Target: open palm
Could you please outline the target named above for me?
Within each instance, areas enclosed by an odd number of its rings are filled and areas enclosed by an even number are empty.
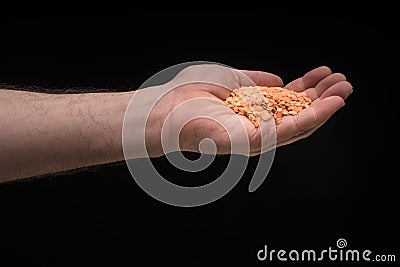
[[[242,70],[241,72],[251,79],[256,85],[263,86],[280,86],[298,92],[305,92],[312,100],[310,107],[293,116],[285,116],[276,129],[276,146],[283,146],[310,135],[326,122],[331,116],[343,106],[346,99],[352,92],[352,86],[343,74],[339,73],[333,73],[329,67],[323,66],[311,70],[303,76],[284,85],[282,79],[276,75],[266,72]],[[182,130],[182,146],[183,150],[198,151],[199,143],[203,138],[208,138],[213,139],[218,148],[218,153],[224,154],[230,152],[230,140],[226,131],[217,123],[211,120],[202,118],[199,118],[188,123]],[[198,84],[189,90],[183,90],[175,100],[176,102],[186,101],[191,98],[200,97],[208,98],[216,100],[220,102],[230,95],[230,91],[220,86],[203,84]],[[240,118],[246,129],[250,146],[250,155],[256,155],[260,153],[260,143],[261,137],[260,128],[256,128],[245,116],[237,115],[230,110],[230,117],[224,117],[224,120],[229,120],[236,116]],[[207,104],[210,107],[215,104],[216,109],[226,108],[216,102]]]

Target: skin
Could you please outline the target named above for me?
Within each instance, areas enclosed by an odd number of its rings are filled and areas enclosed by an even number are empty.
[[[0,93],[0,130],[0,183],[9,181],[55,173],[86,167],[120,161],[124,160],[121,134],[125,111],[134,92],[67,94],[49,94],[2,89]],[[294,116],[285,116],[277,127],[277,146],[283,146],[309,136],[325,123],[328,119],[344,105],[347,98],[352,92],[352,86],[342,73],[333,73],[329,67],[321,66],[308,72],[303,76],[285,85],[285,87],[299,92],[304,91],[313,101],[310,107]],[[222,102],[231,92],[220,86],[200,83],[182,85],[164,96],[150,115],[146,130],[147,149],[150,157],[155,157],[163,155],[160,141],[161,127],[168,114],[178,105],[187,100],[198,97],[208,97]],[[210,120],[198,118],[185,125],[180,136],[180,146],[182,150],[198,152],[199,142],[206,137],[213,139],[220,154],[228,153],[229,139],[224,129]],[[284,86],[282,79],[277,75],[265,72],[241,70],[259,86]],[[245,125],[250,143],[250,156],[260,154],[260,131],[245,116],[238,115]]]

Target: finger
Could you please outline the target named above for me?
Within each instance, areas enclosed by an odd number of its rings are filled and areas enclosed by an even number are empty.
[[[346,76],[340,73],[333,73],[320,81],[315,87],[316,92],[318,96],[321,96],[323,93],[325,91],[332,86],[337,83],[342,81],[346,81]]]
[[[305,92],[309,98],[313,101],[320,97],[322,98],[335,95],[339,96],[343,98],[343,100],[346,100],[349,95],[353,92],[353,86],[347,81],[340,81],[335,84],[332,85],[326,89],[325,88],[323,92],[318,92],[317,88],[312,87],[305,90],[302,92]]]
[[[321,94],[321,98],[325,98],[331,96],[335,96],[333,95],[339,96],[343,98],[343,100],[346,100],[349,95],[353,92],[352,85],[347,81],[341,81],[331,86],[327,89]]]
[[[283,86],[283,82],[281,78],[278,76],[274,74],[266,72],[261,71],[241,70],[242,73],[246,75],[249,79],[255,83],[255,85],[262,86]]]
[[[297,92],[301,92],[309,88],[314,87],[322,80],[326,77],[332,74],[332,72],[330,68],[326,66],[320,66],[308,72],[302,77],[295,80],[286,85],[285,88],[293,90]]]
[[[323,99],[314,101],[310,107],[300,112],[294,116],[287,116],[283,118],[281,123],[277,127],[277,143],[282,142],[306,132],[308,130],[322,123],[328,119],[338,110],[344,105],[344,101],[341,97],[337,96],[331,96]]]
[[[303,91],[305,94],[306,92],[307,97],[308,97],[313,101],[319,98],[319,97],[314,87],[310,88],[309,88]]]

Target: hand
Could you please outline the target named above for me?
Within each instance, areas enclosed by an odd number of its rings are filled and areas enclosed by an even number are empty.
[[[333,73],[329,68],[324,66],[313,69],[302,77],[289,83],[284,87],[297,91],[304,91],[313,101],[309,108],[294,116],[285,116],[276,128],[271,119],[268,123],[263,122],[257,129],[248,118],[235,113],[223,103],[233,89],[243,86],[255,85],[264,86],[283,86],[283,81],[279,76],[267,72],[243,70],[234,70],[211,65],[213,66],[198,66],[182,72],[170,82],[158,88],[157,92],[151,87],[140,90],[134,94],[138,101],[134,108],[145,99],[156,96],[160,98],[150,113],[146,128],[146,144],[147,152],[150,157],[159,156],[176,150],[213,153],[212,146],[201,149],[201,141],[206,138],[213,140],[217,154],[228,154],[236,150],[240,154],[244,154],[252,156],[262,153],[274,146],[282,146],[308,136],[322,125],[338,110],[344,105],[344,101],[352,91],[352,87],[343,74]],[[139,91],[144,91],[143,96],[136,96]],[[135,128],[132,124],[128,129]],[[132,109],[137,113],[138,109]]]

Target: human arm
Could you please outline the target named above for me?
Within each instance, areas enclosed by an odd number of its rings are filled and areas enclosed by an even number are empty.
[[[246,117],[237,115],[222,103],[230,93],[230,89],[243,83],[242,78],[260,86],[283,86],[283,81],[277,76],[268,72],[242,70],[239,75],[231,70],[222,69],[222,76],[217,74],[221,67],[209,66],[190,69],[196,73],[187,72],[183,77],[203,77],[213,74],[208,79],[223,81],[220,85],[205,83],[193,83],[169,84],[145,88],[138,91],[114,93],[60,94],[48,94],[2,89],[0,93],[0,113],[2,117],[0,121],[0,182],[2,182],[124,160],[126,155],[156,157],[165,154],[161,143],[161,133],[168,115],[177,107],[198,98],[209,100],[207,104],[196,109],[193,105],[178,113],[194,119],[187,123],[180,133],[179,149],[188,151],[199,152],[200,141],[205,138],[210,138],[215,142],[219,155],[232,152],[230,147],[231,141],[225,129],[211,120],[200,117],[200,109],[207,114],[217,114],[223,123],[231,124],[239,118],[244,127],[245,131],[236,135],[236,139],[249,141],[250,146],[243,151],[249,155],[255,155],[265,152],[260,142],[274,138],[261,133],[262,127],[256,128]],[[323,66],[312,70],[285,86],[290,89],[306,92],[313,101],[311,107],[295,116],[284,118],[276,130],[276,146],[282,146],[308,136],[321,126],[338,110],[344,105],[344,101],[352,91],[352,87],[344,75],[332,72],[329,68]],[[128,147],[133,153],[124,154],[123,133],[124,120],[128,129],[135,129],[129,137]],[[179,127],[175,118],[166,128],[175,130]],[[145,143],[146,155],[140,147],[141,138]],[[234,124],[232,130],[240,128]],[[150,104],[158,102],[153,108]],[[139,127],[143,121],[147,123]],[[146,135],[141,136],[144,130]]]
[[[103,93],[57,94],[40,93],[27,91],[9,90],[3,87],[0,91],[0,182],[2,182],[64,171],[123,160],[123,155],[121,141],[121,132],[124,113],[133,92]]]

